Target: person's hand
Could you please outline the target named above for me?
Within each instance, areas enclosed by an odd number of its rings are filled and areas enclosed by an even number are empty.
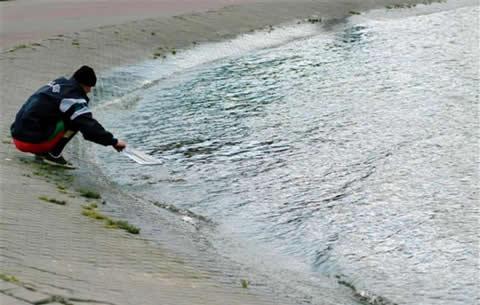
[[[112,146],[119,152],[120,152],[126,148],[127,144],[127,143],[121,140],[118,140],[116,144],[116,145]]]

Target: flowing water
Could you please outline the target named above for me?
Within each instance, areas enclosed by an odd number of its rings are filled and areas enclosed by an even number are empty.
[[[403,304],[475,304],[478,300],[478,177],[479,7],[440,4],[407,9],[374,11],[340,22],[321,25],[298,25],[264,33],[248,34],[233,41],[198,47],[167,58],[117,70],[102,79],[103,85],[96,93],[97,118],[131,145],[163,160],[165,166],[140,166],[119,155],[98,148],[96,160],[106,175],[122,188],[145,198],[188,210],[211,220],[212,231],[209,243],[227,257],[288,280],[315,304],[353,304],[364,301]],[[336,292],[354,295],[343,301],[316,288],[323,280],[346,286]]]

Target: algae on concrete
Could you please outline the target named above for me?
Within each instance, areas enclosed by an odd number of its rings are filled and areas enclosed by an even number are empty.
[[[66,201],[62,200],[59,200],[54,198],[50,198],[46,196],[39,196],[38,199],[48,202],[53,203],[59,205],[66,205]]]
[[[87,217],[98,220],[104,220],[106,228],[118,229],[122,229],[132,234],[139,234],[141,229],[123,220],[116,220],[102,214],[96,210],[97,204],[93,203],[93,204],[82,206],[83,210],[81,214]]]
[[[82,197],[93,199],[100,199],[101,197],[102,196],[98,193],[94,191],[83,189],[79,189],[78,191]]]

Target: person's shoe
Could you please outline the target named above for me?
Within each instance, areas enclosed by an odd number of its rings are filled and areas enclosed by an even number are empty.
[[[48,164],[58,166],[69,169],[75,169],[75,167],[70,163],[64,159],[62,155],[61,155],[57,157],[53,156],[51,153],[47,153],[43,155],[42,154],[43,160],[44,162]]]

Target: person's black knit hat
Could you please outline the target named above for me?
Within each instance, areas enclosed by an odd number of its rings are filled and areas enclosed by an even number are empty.
[[[94,71],[91,67],[84,65],[73,74],[73,78],[78,82],[81,84],[92,87],[95,86],[97,79]]]

